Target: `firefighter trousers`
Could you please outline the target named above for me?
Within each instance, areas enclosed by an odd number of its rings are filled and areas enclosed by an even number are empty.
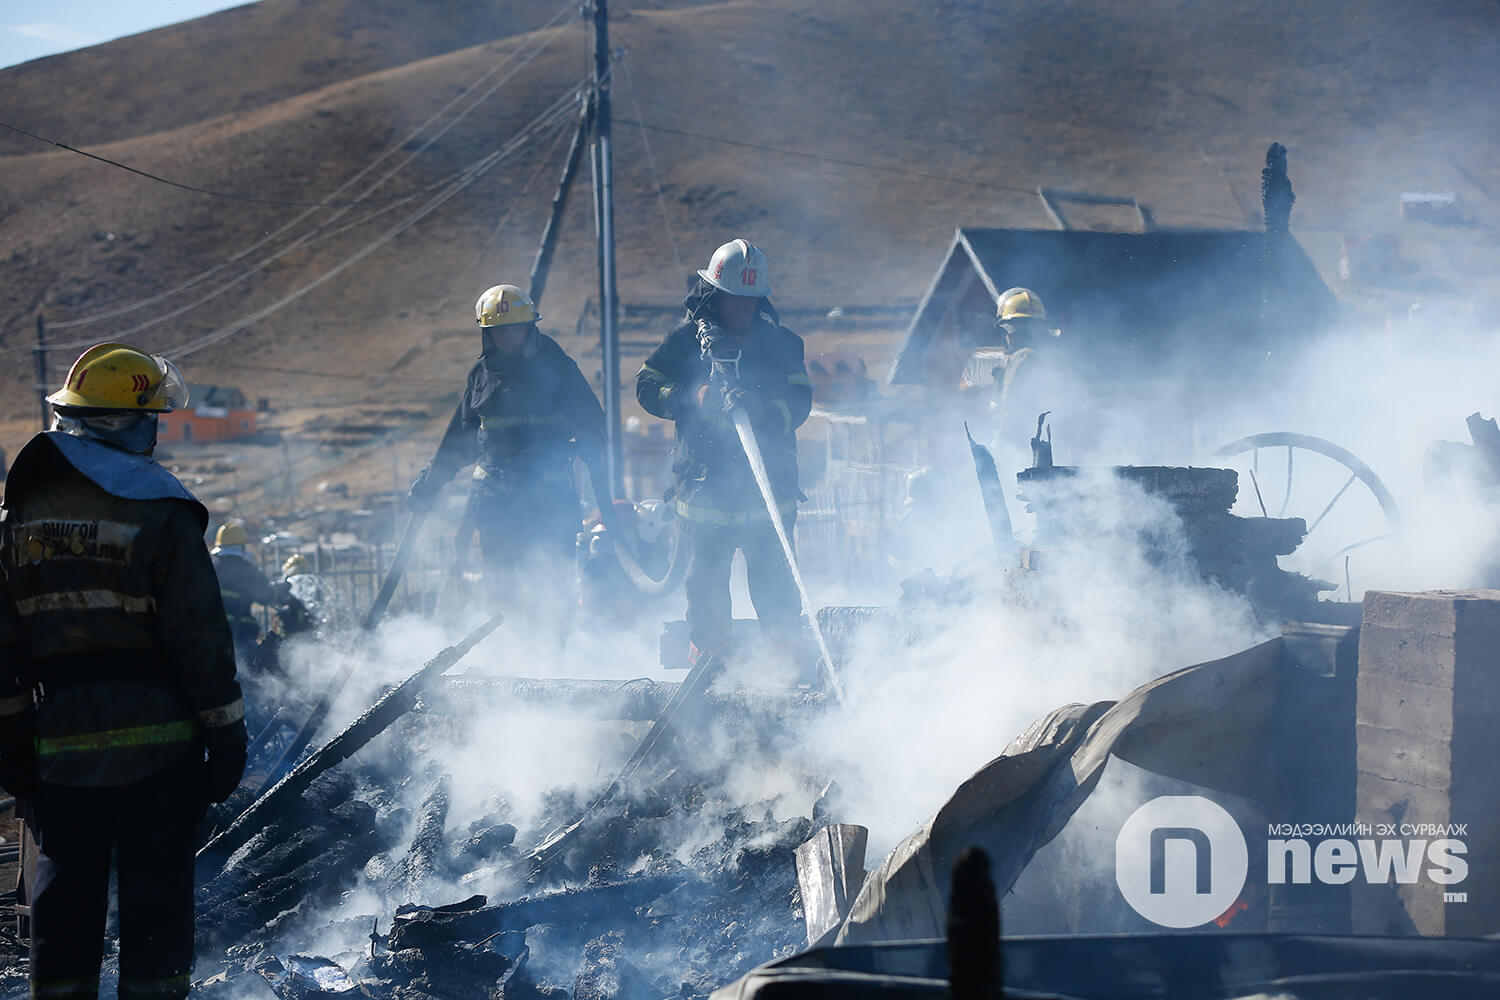
[[[578,535],[582,526],[577,498],[563,490],[506,493],[476,486],[470,497],[470,510],[478,530],[485,580],[492,607],[504,611],[517,622],[544,623],[558,630],[558,639],[567,633],[575,602],[574,583],[576,574]]]
[[[111,851],[115,852],[119,929],[119,996],[124,1000],[174,1000],[188,995],[194,948],[193,884],[196,829],[205,809],[198,791],[202,766],[191,753],[150,776],[128,785],[112,787],[70,787],[43,783],[33,804],[39,849],[31,919],[31,996],[40,1000],[97,998],[108,902]]]
[[[773,526],[764,521],[735,526],[700,524],[684,525],[683,540],[690,544],[689,561],[684,581],[687,603],[686,617],[691,643],[700,650],[723,651],[731,639],[732,603],[729,578],[736,548],[744,553],[749,593],[764,635],[776,642],[795,642],[800,630],[800,602],[795,583]]]

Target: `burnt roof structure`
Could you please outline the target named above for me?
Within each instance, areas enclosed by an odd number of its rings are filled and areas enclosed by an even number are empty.
[[[1026,286],[1041,295],[1053,323],[1063,331],[1057,345],[1074,369],[1090,377],[1159,366],[1164,360],[1209,379],[1242,377],[1246,362],[1261,362],[1334,322],[1337,302],[1298,243],[1290,234],[1232,230],[1121,232],[959,228],[944,261],[925,294],[886,379],[892,385],[925,385],[945,390],[956,386],[965,361],[976,348],[994,344],[993,322],[996,300],[1007,287]]]

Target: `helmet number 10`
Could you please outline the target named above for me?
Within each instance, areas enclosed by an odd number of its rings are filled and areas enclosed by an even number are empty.
[[[757,269],[751,268],[746,268],[741,271],[740,279],[743,285],[750,287],[756,286],[757,280]]]

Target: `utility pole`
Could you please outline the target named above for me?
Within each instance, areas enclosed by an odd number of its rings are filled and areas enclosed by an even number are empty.
[[[51,419],[50,409],[46,397],[49,393],[48,384],[44,317],[38,313],[37,320],[37,340],[35,349],[37,369],[37,384],[42,420],[42,430],[46,430],[50,427]]]
[[[592,99],[582,101],[578,125],[572,140],[542,239],[535,258],[529,281],[529,295],[539,308],[542,300],[552,259],[554,255],[558,234],[572,183],[582,159],[582,150],[593,120]]]
[[[592,150],[592,160],[599,258],[603,408],[605,417],[606,461],[610,492],[617,497],[623,495],[623,455],[621,435],[619,349],[617,325],[618,303],[615,271],[612,166],[611,57],[608,35],[607,0],[593,0],[595,53],[594,102],[595,139]]]

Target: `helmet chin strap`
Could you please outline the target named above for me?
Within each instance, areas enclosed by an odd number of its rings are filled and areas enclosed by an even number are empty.
[[[133,453],[150,455],[156,446],[158,430],[158,415],[154,412],[125,412],[85,415],[62,408],[56,408],[52,429],[75,436],[100,441]]]

